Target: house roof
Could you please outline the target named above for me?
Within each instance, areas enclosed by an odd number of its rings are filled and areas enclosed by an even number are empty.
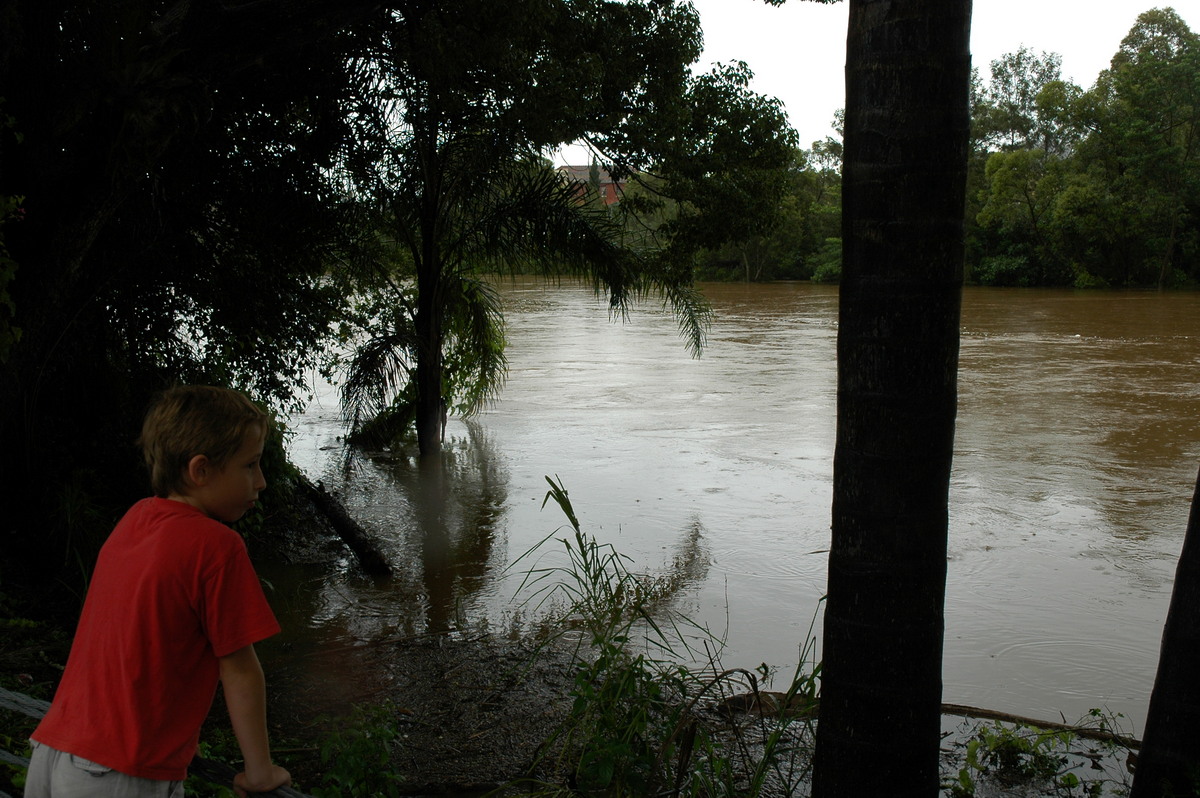
[[[556,169],[570,179],[582,182],[589,182],[591,169],[590,165],[563,165]],[[604,167],[599,167],[599,177],[601,183],[611,183],[615,182]]]

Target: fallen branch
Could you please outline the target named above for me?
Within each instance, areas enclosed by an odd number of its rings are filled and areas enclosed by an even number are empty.
[[[966,705],[942,703],[941,714],[996,721],[1032,727],[1042,730],[1068,732],[1082,738],[1114,743],[1127,748],[1136,750],[1140,748],[1141,741],[1112,731],[1090,726],[1049,721],[1016,715],[1009,713]],[[759,715],[765,717],[784,717],[794,719],[816,716],[818,701],[801,695],[789,696],[783,692],[758,691],[735,695],[717,702],[715,706],[718,712],[728,715],[740,713]]]
[[[322,484],[315,485],[303,476],[299,476],[297,484],[303,493],[327,519],[334,530],[356,556],[362,568],[368,575],[390,577],[394,574],[392,568],[374,542],[358,522],[350,516],[340,502],[326,492]]]
[[[998,711],[958,704],[941,704],[942,713],[965,717],[992,720],[1032,727],[1044,730],[1069,732],[1079,737],[1105,742],[1110,742],[1132,749],[1140,749],[1141,741],[1115,732],[1090,726],[1063,723],[1020,716]]]

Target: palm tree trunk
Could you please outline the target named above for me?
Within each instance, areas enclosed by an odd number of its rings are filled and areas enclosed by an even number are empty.
[[[422,188],[419,213],[420,237],[420,251],[417,264],[417,308],[414,320],[417,342],[415,423],[419,453],[422,458],[439,456],[441,452],[442,385],[444,328],[445,256],[441,244],[443,221],[441,210],[443,186],[443,165],[439,148],[438,114],[431,101],[429,110],[414,127],[414,137],[418,141]]]
[[[1150,702],[1146,727],[1131,792],[1131,798],[1152,798],[1194,795],[1200,787],[1200,675],[1200,474],[1198,476],[1164,630],[1157,673]]]
[[[414,321],[417,335],[415,422],[419,452],[422,458],[439,455],[441,451],[442,387],[443,357],[443,277],[441,273],[442,266],[435,242],[430,241],[424,246],[425,252],[418,270],[418,286],[417,309]]]
[[[824,628],[822,686],[813,777],[813,796],[934,796],[938,795],[943,609],[946,570],[947,500],[953,442],[963,257],[963,221],[969,124],[968,113],[970,0],[851,0],[847,48],[842,274],[838,345],[838,398],[831,547]]]

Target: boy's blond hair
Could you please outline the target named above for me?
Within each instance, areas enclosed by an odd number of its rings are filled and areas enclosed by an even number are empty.
[[[164,391],[147,412],[139,441],[150,475],[152,490],[157,497],[165,498],[174,493],[186,495],[189,485],[186,475],[187,466],[193,457],[204,454],[216,468],[221,468],[243,445],[249,432],[254,429],[265,435],[269,424],[268,415],[241,393],[230,389],[208,386],[179,386]]]

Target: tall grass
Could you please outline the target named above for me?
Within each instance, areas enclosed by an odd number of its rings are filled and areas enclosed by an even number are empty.
[[[765,665],[757,672],[720,667],[720,642],[705,630],[670,610],[669,601],[684,585],[675,573],[657,575],[634,572],[629,558],[583,531],[564,486],[547,476],[550,487],[542,506],[553,500],[567,517],[572,532],[564,537],[548,536],[517,559],[522,564],[554,539],[561,543],[567,557],[564,565],[528,568],[519,590],[530,589],[534,613],[551,612],[553,633],[547,644],[571,640],[576,649],[572,706],[567,719],[541,747],[541,754],[529,778],[519,785],[524,794],[544,796],[600,795],[679,796],[759,795],[769,786],[771,795],[787,795],[806,777],[818,667],[805,672],[806,656],[785,693],[766,693],[760,687],[760,678],[771,675]],[[697,661],[698,650],[707,666],[692,669],[676,663]]]

